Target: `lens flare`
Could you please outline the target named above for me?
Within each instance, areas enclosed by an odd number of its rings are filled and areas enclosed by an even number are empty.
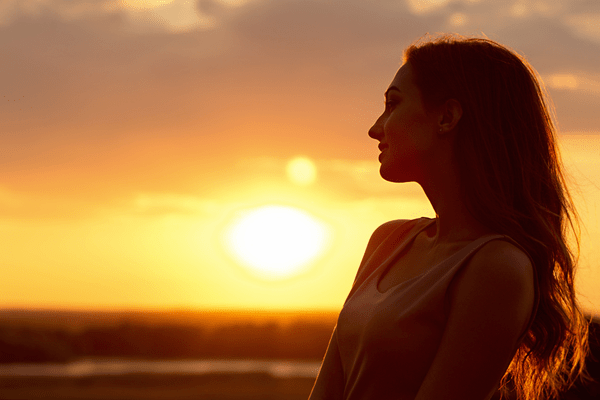
[[[308,158],[304,157],[297,157],[290,160],[287,165],[286,169],[287,175],[290,181],[298,185],[303,186],[307,186],[315,182],[317,175],[317,169],[313,161]]]

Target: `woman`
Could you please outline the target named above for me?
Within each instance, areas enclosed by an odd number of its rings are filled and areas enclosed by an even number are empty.
[[[385,93],[385,110],[369,131],[369,136],[379,141],[381,176],[390,182],[419,182],[436,212],[436,219],[398,220],[383,224],[372,234],[353,286],[341,312],[310,399],[377,399],[416,400],[491,399],[499,389],[512,397],[529,400],[554,397],[582,373],[587,347],[587,324],[576,302],[574,287],[574,255],[567,243],[568,228],[573,228],[577,218],[563,178],[555,140],[555,130],[535,72],[524,59],[492,40],[447,35],[411,45],[405,52],[405,61]]]

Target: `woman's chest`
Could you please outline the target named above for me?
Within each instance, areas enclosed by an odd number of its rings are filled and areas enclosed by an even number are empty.
[[[395,287],[384,293],[378,292],[374,281],[369,282],[346,302],[339,316],[337,328],[338,332],[338,342],[342,359],[345,365],[359,365],[359,371],[363,367],[377,365],[394,365],[402,371],[401,376],[410,376],[415,379],[412,374],[422,370],[414,367],[417,360],[429,360],[434,354],[444,329],[445,319],[444,295],[443,290],[428,286],[418,278],[411,282]]]
[[[395,254],[394,249],[385,247],[378,249],[381,253],[377,257],[376,262],[380,263],[376,280],[377,290],[382,293],[425,274],[431,269],[456,253],[456,251],[465,244],[460,243],[434,248],[426,241],[417,236],[409,243],[401,249]]]

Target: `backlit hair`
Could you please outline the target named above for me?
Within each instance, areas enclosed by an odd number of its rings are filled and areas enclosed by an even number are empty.
[[[525,400],[553,398],[585,373],[584,362],[588,349],[587,334],[588,324],[577,303],[574,285],[574,270],[579,248],[579,220],[566,185],[556,141],[556,132],[544,88],[535,71],[523,57],[490,39],[445,35],[435,38],[422,39],[405,49],[404,59],[411,67],[426,108],[440,105],[448,99],[457,99],[462,106],[463,114],[457,126],[454,148],[460,174],[462,197],[470,212],[480,223],[498,233],[507,235],[523,246],[533,259],[540,302],[532,324],[502,380],[502,393]]]

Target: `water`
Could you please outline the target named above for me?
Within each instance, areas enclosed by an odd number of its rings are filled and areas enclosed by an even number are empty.
[[[82,377],[108,375],[145,374],[185,374],[200,375],[216,373],[226,374],[265,373],[277,378],[287,378],[298,377],[315,378],[321,362],[307,361],[267,360],[240,360],[204,359],[202,360],[172,360],[168,361],[150,360],[82,360],[65,364],[51,363],[19,364],[10,364],[0,365],[0,376],[43,377]]]

